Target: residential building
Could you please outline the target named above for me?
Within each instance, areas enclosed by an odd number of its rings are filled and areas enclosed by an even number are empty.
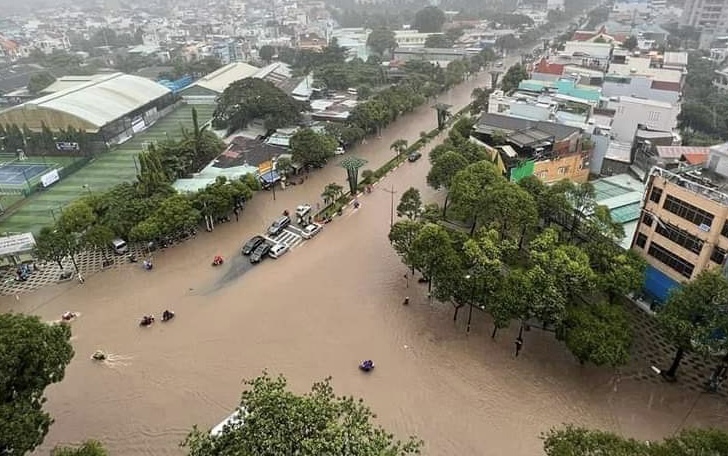
[[[611,127],[611,135],[614,140],[631,142],[639,125],[645,125],[651,129],[671,132],[677,128],[677,118],[680,111],[679,105],[629,96],[623,96],[610,99],[608,107],[615,111]]]
[[[605,206],[609,209],[612,220],[622,226],[625,236],[619,243],[626,250],[630,249],[634,235],[638,227],[641,214],[641,206],[645,187],[644,183],[628,174],[619,174],[591,181],[595,191],[595,200],[598,205]]]
[[[649,265],[646,276],[645,291],[651,298],[661,301],[667,298],[669,291],[680,283],[693,279],[702,271],[709,268],[724,267],[728,248],[728,153],[728,145],[723,144],[711,147],[707,164],[681,168],[670,171],[655,166],[649,174],[643,200],[642,215],[632,243],[632,248],[646,259]]]
[[[725,35],[728,30],[728,0],[686,0],[680,20],[679,25],[683,27],[693,27],[701,31],[700,47],[704,49],[709,47],[711,42],[718,36]]]
[[[425,42],[430,33],[421,33],[415,30],[398,30],[394,32],[395,34],[395,39],[398,47],[424,47]]]
[[[556,63],[570,63],[575,64],[589,68],[593,68],[603,70],[608,67],[612,51],[612,44],[606,43],[573,41],[569,41],[564,44],[564,51],[557,53],[560,61]]]
[[[582,129],[545,121],[535,121],[498,114],[487,113],[482,115],[474,129],[471,140],[486,147],[494,161],[499,164],[505,176],[513,182],[533,174],[546,183],[556,182],[563,179],[570,179],[576,182],[587,182],[589,174],[589,158],[590,150],[583,150]]]

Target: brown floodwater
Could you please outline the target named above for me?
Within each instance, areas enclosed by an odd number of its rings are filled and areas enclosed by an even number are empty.
[[[293,389],[303,392],[315,381],[331,375],[337,392],[363,397],[378,415],[378,422],[402,437],[415,433],[426,441],[426,455],[540,455],[539,433],[566,422],[608,429],[642,439],[658,439],[685,425],[724,425],[726,407],[715,397],[701,397],[670,385],[642,383],[626,378],[618,382],[611,371],[579,366],[551,335],[530,331],[520,358],[512,356],[516,327],[501,331],[495,342],[489,338],[490,326],[486,315],[476,314],[470,335],[464,331],[465,313],[453,324],[451,306],[427,300],[425,287],[404,279],[406,270],[388,244],[391,195],[382,189],[393,189],[400,194],[410,186],[420,187],[426,200],[443,198],[424,184],[429,165],[425,156],[418,163],[405,163],[360,200],[359,210],[348,209],[313,240],[302,243],[278,260],[269,259],[250,269],[238,249],[247,238],[265,228],[274,216],[303,202],[316,203],[327,182],[344,182],[344,171],[334,165],[313,174],[304,184],[279,192],[260,192],[246,208],[239,223],[227,223],[183,245],[158,253],[152,273],[131,264],[86,277],[86,284],[68,283],[0,301],[0,309],[35,313],[51,321],[68,309],[81,314],[72,324],[76,354],[62,383],[49,387],[47,409],[56,420],[39,452],[44,453],[56,444],[92,438],[101,440],[114,455],[181,455],[178,445],[194,423],[209,428],[225,418],[237,404],[244,380],[265,371],[287,375]],[[435,124],[435,112],[425,106],[351,153],[368,159],[373,169],[392,156],[388,145],[401,136],[412,141]],[[178,314],[173,321],[143,329],[137,324],[141,314],[159,314],[167,307]],[[469,81],[440,100],[458,106],[464,105],[477,81]],[[372,358],[378,367],[368,376],[356,369],[359,361]],[[111,353],[111,361],[97,364],[89,358],[97,348]],[[209,261],[218,253],[228,260],[222,268],[212,268]],[[412,298],[409,306],[400,305],[405,296]]]

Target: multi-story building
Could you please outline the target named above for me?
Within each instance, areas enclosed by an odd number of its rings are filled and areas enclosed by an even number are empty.
[[[720,35],[725,35],[728,30],[728,0],[687,0],[685,5],[678,25],[693,27],[701,31],[701,38],[700,43],[702,48],[709,46],[711,41],[716,37]]]
[[[677,128],[677,118],[680,111],[679,105],[658,101],[628,96],[623,96],[610,99],[608,108],[615,111],[611,125],[611,137],[619,141],[631,142],[639,125],[643,125],[654,130],[671,132]]]
[[[707,164],[685,167],[670,171],[656,167],[649,173],[642,206],[642,215],[632,243],[632,249],[641,254],[649,264],[646,276],[645,290],[653,299],[664,300],[671,289],[680,283],[690,280],[707,268],[724,267],[728,253],[728,144],[711,147]]]

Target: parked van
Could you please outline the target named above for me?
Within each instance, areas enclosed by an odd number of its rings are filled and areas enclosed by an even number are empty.
[[[127,243],[123,239],[117,238],[111,241],[111,245],[113,249],[116,254],[121,255],[126,254],[129,250]]]

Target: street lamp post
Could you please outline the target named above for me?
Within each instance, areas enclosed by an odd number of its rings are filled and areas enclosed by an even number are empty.
[[[382,189],[386,192],[390,194],[390,227],[394,226],[393,225],[394,217],[394,195],[397,193],[394,188],[393,184],[390,191],[390,189]]]
[[[466,329],[466,333],[470,332],[472,318],[473,304],[473,295],[472,288],[471,275],[467,274],[465,278],[468,284],[468,292],[469,314]]]

